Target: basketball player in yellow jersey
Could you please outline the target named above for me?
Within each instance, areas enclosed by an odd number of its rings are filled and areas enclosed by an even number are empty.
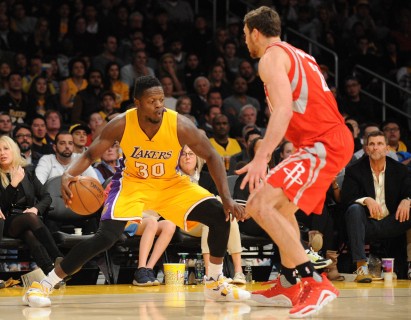
[[[69,183],[76,180],[78,175],[103,154],[115,141],[119,141],[124,155],[123,164],[113,178],[112,186],[104,208],[99,229],[93,237],[84,241],[72,249],[59,265],[40,282],[34,282],[23,298],[23,302],[32,307],[47,307],[52,305],[48,295],[56,284],[67,276],[72,274],[97,254],[110,248],[122,234],[127,221],[141,219],[143,210],[152,209],[182,228],[189,230],[197,221],[209,226],[210,267],[204,290],[205,298],[220,301],[239,301],[249,299],[250,293],[226,283],[222,273],[222,262],[227,246],[230,224],[230,214],[239,220],[245,220],[244,209],[234,202],[230,195],[224,166],[221,158],[214,149],[205,135],[195,127],[190,120],[164,107],[164,93],[159,80],[151,76],[144,76],[136,80],[134,95],[135,108],[121,114],[109,122],[89,148],[66,172],[62,178],[62,195],[67,205],[71,202],[72,194],[68,187]],[[205,158],[222,200],[222,204],[209,192],[197,185],[191,183],[187,177],[178,175],[176,169],[183,145],[187,145],[200,157]]]

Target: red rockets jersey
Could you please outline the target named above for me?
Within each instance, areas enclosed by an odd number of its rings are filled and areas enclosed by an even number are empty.
[[[293,109],[293,115],[286,133],[286,139],[293,143],[295,147],[300,147],[310,145],[320,137],[337,126],[344,124],[344,120],[338,110],[336,101],[332,93],[328,87],[319,67],[314,58],[303,51],[292,46],[285,42],[276,42],[267,47],[267,50],[273,46],[277,46],[283,48],[290,58],[291,63],[291,67],[288,75],[292,91]],[[267,98],[269,93],[265,89]],[[273,107],[269,104],[270,109]]]

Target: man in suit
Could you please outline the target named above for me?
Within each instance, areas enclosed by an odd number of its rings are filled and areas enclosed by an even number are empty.
[[[367,136],[364,142],[366,155],[361,158],[350,166],[346,170],[341,196],[341,200],[348,208],[346,212],[346,224],[349,244],[351,249],[353,261],[357,263],[357,282],[367,283],[373,280],[368,271],[366,256],[364,248],[365,241],[393,238],[405,233],[411,226],[411,221],[409,217],[410,207],[411,183],[406,166],[386,156],[388,149],[387,140],[382,131],[373,131]],[[411,261],[411,246],[408,246],[407,251],[408,261]]]

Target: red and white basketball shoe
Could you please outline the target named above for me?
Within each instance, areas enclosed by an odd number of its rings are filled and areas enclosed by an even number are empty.
[[[254,291],[251,295],[251,299],[259,303],[267,306],[286,307],[290,307],[295,306],[298,302],[300,294],[302,289],[302,285],[300,281],[290,287],[286,288],[281,285],[280,276],[275,280],[264,283],[267,284],[274,284],[271,288],[264,290]]]
[[[318,311],[331,301],[338,297],[339,292],[332,284],[327,278],[326,274],[324,272],[321,276],[323,281],[317,282],[313,277],[306,278],[302,278],[303,288],[298,302],[290,311],[290,318],[303,318],[309,316]]]

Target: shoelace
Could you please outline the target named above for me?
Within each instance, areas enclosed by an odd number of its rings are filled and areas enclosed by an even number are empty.
[[[309,298],[311,290],[311,286],[307,283],[309,282],[305,282],[301,291],[300,290],[300,295],[298,299],[298,304],[302,304],[305,300]]]
[[[51,283],[45,280],[45,279],[40,283],[41,286],[41,290],[44,295],[49,296],[54,289],[54,288]]]
[[[224,277],[216,282],[218,282],[218,287],[216,288],[219,288],[221,286],[228,292],[234,289],[235,289],[239,288],[235,285],[230,283],[228,283],[225,281],[223,281],[227,278]]]

